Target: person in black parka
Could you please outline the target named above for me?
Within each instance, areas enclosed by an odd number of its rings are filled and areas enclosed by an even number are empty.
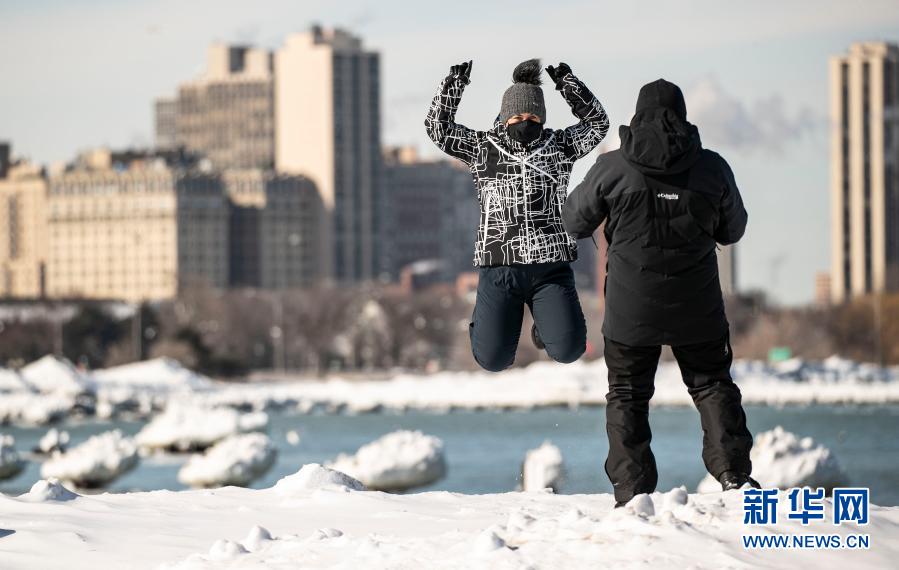
[[[730,376],[732,355],[718,271],[716,245],[737,243],[745,231],[747,215],[730,166],[720,155],[702,147],[697,128],[686,120],[686,105],[680,88],[662,78],[641,88],[631,125],[620,127],[621,149],[600,155],[580,185],[568,197],[562,211],[566,230],[576,238],[590,237],[603,221],[608,250],[605,290],[606,306],[603,328],[609,383],[606,412],[609,453],[604,467],[613,485],[618,507],[637,494],[654,492],[658,480],[648,419],[648,403],[654,392],[654,378],[662,345],[670,345],[701,418],[704,433],[703,457],[706,468],[726,489],[758,484],[750,477],[752,436],[747,428],[739,389]]]

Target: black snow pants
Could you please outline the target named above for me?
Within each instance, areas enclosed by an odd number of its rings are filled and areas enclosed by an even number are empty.
[[[575,361],[584,353],[586,346],[586,325],[575,286],[574,274],[568,261],[546,263],[480,266],[476,301],[469,329],[473,356],[480,366],[489,371],[498,372],[511,366],[514,361],[521,332],[524,306],[529,307],[547,354],[556,361],[567,363]]]
[[[628,346],[606,338],[604,352],[608,373],[609,391],[607,395],[606,420],[609,450],[604,469],[613,485],[616,501],[627,501],[635,495],[655,491],[658,477],[655,459],[650,447],[652,437],[648,416],[649,402],[654,393],[654,379],[661,350],[661,346]],[[709,473],[717,479],[724,472],[730,470],[751,474],[750,453],[753,439],[747,427],[739,389],[730,376],[732,351],[728,335],[719,340],[689,345],[671,346],[689,393],[700,415],[703,437],[702,459]]]

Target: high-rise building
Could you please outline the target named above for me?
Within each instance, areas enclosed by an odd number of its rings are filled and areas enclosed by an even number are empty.
[[[208,48],[207,70],[201,77],[180,85],[175,98],[159,98],[155,103],[156,141],[158,147],[165,149],[182,146],[190,152],[207,157],[215,168],[272,168],[274,161],[274,111],[272,63],[272,53],[265,49],[216,43]]]
[[[876,292],[899,290],[899,45],[882,42],[865,42],[851,45],[847,54],[830,58],[832,250],[831,289],[834,302],[841,302],[855,296]]]
[[[5,178],[10,165],[11,159],[11,152],[10,143],[0,142],[0,179]]]
[[[815,305],[822,307],[830,305],[833,296],[831,289],[831,277],[830,273],[824,272],[818,272],[815,276]]]
[[[154,102],[155,120],[155,146],[159,149],[173,149],[178,147],[177,122],[178,98],[159,98]]]
[[[231,203],[229,230],[230,270],[229,285],[239,287],[255,287],[267,289],[280,289],[309,286],[317,279],[319,268],[319,227],[323,214],[320,196],[310,180],[301,176],[278,175],[271,171],[255,169],[243,171],[226,171],[223,176],[226,191]]]
[[[219,177],[156,165],[119,170],[100,168],[95,155],[94,169],[81,169],[64,172],[49,179],[46,226],[49,242],[47,260],[47,294],[52,297],[80,297],[136,301],[174,297],[183,286],[196,283],[222,288],[228,285],[228,203]]]
[[[473,270],[473,253],[478,221],[478,206],[476,190],[469,171],[456,162],[446,161],[422,161],[411,147],[386,150],[385,155],[383,186],[384,246],[383,263],[392,278],[397,279],[404,268],[417,262],[430,262],[437,280],[447,282],[454,281],[458,273]]]
[[[729,296],[737,293],[737,270],[736,265],[737,259],[737,253],[736,244],[720,246],[718,246],[717,254],[719,271],[719,280],[723,296]]]
[[[380,220],[381,200],[380,111],[379,54],[364,48],[360,39],[343,30],[313,27],[310,31],[289,36],[275,55],[275,162],[277,171],[308,176],[318,188],[328,215],[324,219],[321,257],[326,278],[342,282],[356,282],[379,277],[383,270]]]
[[[47,242],[44,220],[46,209],[47,184],[40,167],[27,163],[11,164],[7,145],[4,176],[0,177],[0,296],[32,298],[41,297],[45,294],[45,261]]]

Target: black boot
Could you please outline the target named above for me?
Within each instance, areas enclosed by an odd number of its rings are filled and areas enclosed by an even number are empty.
[[[533,343],[538,349],[543,350],[545,347],[545,345],[540,337],[535,323],[534,325],[533,323],[531,331],[531,336]]]
[[[725,471],[719,478],[723,491],[741,488],[744,484],[749,483],[753,488],[760,489],[761,487],[758,482],[745,473],[733,471]]]
[[[630,501],[624,500],[626,501],[616,501],[614,508],[621,508],[625,506]]]

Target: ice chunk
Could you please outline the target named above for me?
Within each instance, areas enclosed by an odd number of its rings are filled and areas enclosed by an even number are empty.
[[[540,491],[549,488],[557,492],[564,477],[564,463],[560,449],[547,440],[539,447],[527,452],[522,470],[522,490],[527,491]]]
[[[425,435],[419,431],[401,430],[387,434],[376,440],[363,446],[353,455],[341,454],[328,466],[358,479],[370,489],[388,491],[402,491],[430,484],[444,477],[446,473],[446,465],[442,441],[436,437]]]
[[[76,369],[68,360],[51,355],[48,355],[23,367],[20,372],[23,379],[30,385],[42,393],[80,394],[89,391],[91,384],[89,377]]]
[[[268,424],[268,415],[263,412],[244,413],[228,408],[207,408],[195,406],[186,406],[172,405],[165,412],[157,416],[137,434],[136,439],[140,446],[149,448],[183,452],[203,450],[231,435],[264,430]]]
[[[827,448],[808,437],[800,437],[778,426],[773,429],[756,435],[750,455],[753,468],[752,476],[765,488],[775,487],[783,489],[802,486],[823,487],[829,491],[834,487],[848,484],[848,476],[842,468],[834,454]],[[698,485],[697,492],[704,493],[721,491],[721,485],[711,475],[707,475]]]
[[[0,435],[0,480],[4,480],[12,478],[18,475],[24,469],[24,462],[19,455],[15,447],[15,440],[13,436],[9,435]]]
[[[44,463],[41,469],[41,475],[45,478],[55,478],[70,482],[78,487],[87,488],[103,487],[136,466],[138,461],[138,449],[132,438],[124,437],[118,429],[96,435],[65,453],[55,455]]]
[[[178,481],[194,487],[211,487],[228,485],[245,486],[265,473],[270,469],[276,458],[276,450],[270,438],[263,433],[250,433],[230,436],[211,447],[202,455],[193,455],[178,473]]]
[[[70,439],[70,434],[66,431],[55,428],[51,428],[39,441],[38,445],[35,451],[42,454],[50,454],[56,452],[64,452],[67,445]]]

